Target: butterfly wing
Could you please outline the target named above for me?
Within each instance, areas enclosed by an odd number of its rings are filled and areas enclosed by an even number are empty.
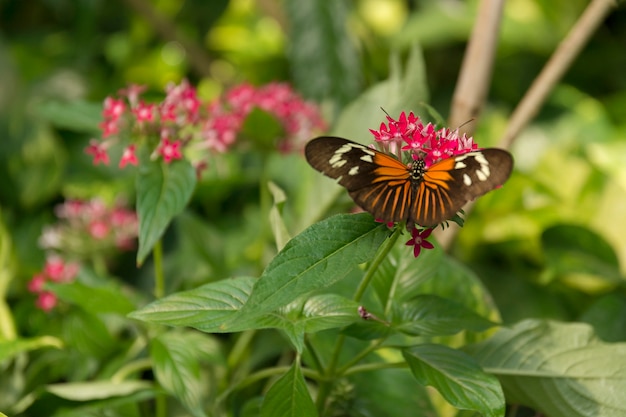
[[[413,216],[412,220],[421,226],[430,227],[450,219],[469,201],[474,199],[503,184],[511,174],[513,163],[512,156],[506,151],[499,149],[492,148],[479,151],[475,151],[442,160],[432,165],[425,173],[417,189],[412,210]]]
[[[431,227],[450,219],[468,202],[503,184],[508,178],[512,170],[513,162],[511,155],[506,151],[498,149],[488,149],[471,152],[442,160],[434,164],[425,171],[421,180],[411,180],[411,172],[405,164],[391,156],[346,139],[335,137],[321,137],[312,140],[305,146],[305,155],[310,165],[327,176],[335,179],[348,190],[350,195],[357,204],[377,218],[391,222],[407,221],[426,227]]]
[[[335,179],[348,190],[350,195],[357,204],[376,218],[391,222],[406,220],[411,213],[413,192],[411,186],[410,173],[406,165],[391,156],[352,141],[337,137],[319,137],[309,142],[305,148],[305,156],[311,166],[326,175]]]

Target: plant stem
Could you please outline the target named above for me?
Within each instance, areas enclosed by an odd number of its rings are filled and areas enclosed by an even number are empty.
[[[229,369],[233,369],[235,367],[239,364],[243,362],[242,358],[246,349],[249,345],[256,332],[255,330],[248,330],[241,333],[240,334],[234,344],[227,359],[227,364]]]
[[[367,271],[355,293],[354,300],[358,302],[363,296],[379,266],[391,250],[402,232],[402,226],[397,226],[390,238],[386,241],[378,252],[376,256],[369,266]]]
[[[162,244],[161,240],[158,240],[153,249],[154,267],[155,272],[155,276],[154,295],[156,299],[161,299],[164,295],[164,282],[163,261],[163,257]]]
[[[340,355],[342,351],[345,340],[345,334],[339,334],[335,346],[330,362],[324,374],[324,381],[319,385],[319,389],[316,404],[318,412],[321,416],[325,404],[336,377],[341,375],[337,370]],[[402,227],[398,226],[390,237],[380,248],[375,257],[370,264],[356,291],[354,298],[355,301],[360,301],[374,276],[375,273],[382,262],[387,256],[393,247],[402,232]]]

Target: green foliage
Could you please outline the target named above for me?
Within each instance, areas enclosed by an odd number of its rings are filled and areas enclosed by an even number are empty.
[[[626,374],[625,215],[626,159],[624,113],[624,6],[612,13],[512,149],[517,169],[507,184],[479,200],[448,254],[438,246],[414,259],[404,243],[410,236],[374,221],[369,214],[343,214],[354,206],[343,188],[311,169],[297,151],[288,155],[275,149],[285,130],[272,114],[255,107],[243,122],[236,147],[211,155],[201,176],[187,160],[164,163],[159,159],[122,171],[115,166],[93,166],[84,151],[91,138],[99,135],[103,99],[131,83],[146,84],[151,94],[170,82],[189,78],[205,100],[244,80],[257,84],[280,80],[292,82],[301,93],[322,103],[332,133],[365,143],[386,116],[409,110],[439,124],[448,111],[466,43],[477,18],[476,3],[376,1],[165,1],[134,10],[103,2],[9,2],[0,6],[0,183],[0,415],[23,416],[347,416],[523,416],[526,407],[550,417],[623,417]],[[45,258],[37,243],[43,227],[53,221],[54,206],[62,200],[98,197],[135,202],[140,222],[137,256],[90,259],[75,281],[45,285],[60,300],[57,308],[47,313],[37,309],[27,284]],[[581,14],[587,2],[517,2],[505,6],[491,89],[475,135],[480,146],[495,146],[513,109],[551,53]]]
[[[610,392],[622,392],[626,387],[626,363],[623,359],[626,348],[624,343],[607,344],[595,337],[592,327],[578,323],[562,323],[546,321],[526,320],[509,329],[503,329],[489,339],[469,348],[473,355],[486,370],[499,377],[508,398],[515,402],[528,405],[548,415],[586,416],[590,415],[607,416],[625,415],[626,409],[624,403]]]
[[[139,247],[137,255],[137,263],[141,265],[154,246],[161,237],[171,220],[184,209],[193,192],[195,184],[195,169],[186,161],[177,161],[171,164],[162,163],[151,163],[143,165],[137,177],[137,210],[140,220],[139,231]]]

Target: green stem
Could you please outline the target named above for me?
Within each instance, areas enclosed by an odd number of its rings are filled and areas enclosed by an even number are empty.
[[[374,342],[369,345],[369,346],[353,357],[346,363],[342,367],[337,370],[337,374],[342,375],[346,374],[347,371],[352,367],[357,364],[360,360],[364,358],[372,352],[379,348],[382,343],[386,339],[382,338]]]
[[[151,359],[147,358],[143,358],[127,364],[118,370],[110,379],[115,382],[120,382],[126,380],[130,375],[146,370],[150,370],[153,364]]]
[[[354,301],[360,301],[374,276],[380,265],[387,256],[395,244],[402,232],[402,227],[398,226],[391,236],[383,245],[370,265],[366,273],[358,287],[354,297]]]
[[[390,363],[384,362],[364,364],[355,366],[350,369],[346,371],[345,375],[358,374],[356,373],[366,372],[383,369],[403,368],[407,368],[408,364],[404,361],[402,362]]]
[[[317,409],[319,414],[323,414],[323,409],[332,387],[333,382],[337,376],[342,375],[344,367],[339,374],[337,367],[339,362],[339,358],[342,351],[346,336],[343,334],[339,334],[335,346],[332,357],[324,375],[325,381],[320,384],[316,403]],[[370,264],[356,291],[354,298],[355,301],[360,301],[374,276],[375,273],[380,265],[390,252],[403,230],[399,225],[389,239],[383,244]]]
[[[314,366],[320,374],[323,373],[324,366],[322,360],[308,338],[305,338],[305,345],[307,348],[311,357]]]
[[[242,358],[246,349],[249,345],[256,332],[255,330],[249,330],[241,333],[235,342],[233,346],[227,359],[227,364],[229,369],[233,369],[239,364],[243,362]]]
[[[165,293],[164,288],[164,281],[163,260],[162,241],[158,240],[153,249],[153,255],[155,276],[154,295],[157,300],[163,297]]]

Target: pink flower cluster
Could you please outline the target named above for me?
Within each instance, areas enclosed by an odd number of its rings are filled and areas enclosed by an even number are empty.
[[[74,200],[69,200],[56,207],[55,213],[60,220],[58,224],[45,228],[39,240],[40,246],[55,255],[49,255],[42,271],[34,275],[28,285],[28,290],[38,295],[36,306],[45,311],[50,311],[57,303],[56,294],[43,288],[46,282],[64,283],[72,281],[77,275],[79,268],[78,263],[64,260],[65,259],[88,259],[101,258],[107,254],[121,250],[132,250],[135,246],[135,242],[138,232],[138,221],[136,213],[119,205],[111,208],[106,206],[102,201],[95,199],[90,201]]]
[[[231,89],[222,97],[209,105],[210,116],[204,125],[203,134],[209,148],[223,153],[235,140],[246,118],[255,107],[275,116],[285,130],[285,138],[279,138],[277,145],[280,151],[299,151],[307,140],[308,141],[315,131],[322,131],[326,129],[326,125],[315,105],[305,101],[293,91],[289,85],[282,83],[271,83],[257,88],[249,84],[242,84]]]
[[[257,88],[247,84],[239,85],[211,103],[203,104],[198,97],[195,89],[185,80],[177,85],[168,85],[164,100],[157,104],[147,104],[139,97],[146,88],[134,85],[118,93],[118,98],[110,97],[105,98],[101,126],[102,140],[92,139],[85,151],[92,156],[94,165],[110,163],[109,151],[116,143],[131,140],[125,144],[118,165],[121,169],[128,165],[139,165],[137,151],[139,146],[146,145],[151,152],[151,159],[161,158],[167,163],[183,158],[183,151],[187,148],[212,152],[225,152],[235,143],[247,117],[255,107],[272,114],[284,128],[285,136],[277,141],[278,148],[283,151],[299,150],[316,130],[325,130],[325,125],[316,106],[304,101],[287,84],[273,83]],[[192,161],[198,167],[206,166],[206,162],[201,159]],[[197,158],[198,152],[189,152]]]
[[[92,139],[85,152],[93,157],[94,166],[100,163],[108,165],[110,161],[109,150],[112,146],[121,141],[120,134],[129,131],[140,139],[153,137],[157,138],[157,144],[152,155],[154,158],[161,156],[167,163],[183,157],[181,149],[182,140],[190,140],[180,133],[189,123],[193,124],[199,119],[200,101],[197,96],[195,89],[185,81],[178,85],[169,85],[166,89],[166,96],[161,104],[148,104],[139,98],[146,88],[142,86],[132,85],[118,93],[119,98],[107,97],[104,101],[102,116],[103,121],[100,125],[102,136],[101,140]],[[133,142],[125,145],[118,165],[121,169],[128,165],[138,165],[139,161],[136,154],[137,144]]]
[[[441,160],[477,149],[472,137],[468,137],[464,134],[460,136],[458,130],[452,130],[444,128],[438,130],[430,123],[424,125],[419,117],[410,112],[408,116],[403,111],[397,121],[387,115],[388,124],[381,123],[379,131],[370,129],[378,144],[382,147],[383,151],[395,153],[399,156],[401,150],[410,152],[413,160],[421,159],[425,161],[426,168]]]
[[[69,200],[56,207],[56,215],[61,220],[59,224],[45,228],[40,239],[40,245],[45,249],[65,253],[73,257],[87,258],[95,254],[101,255],[103,251],[108,252],[115,250],[132,250],[135,246],[135,242],[138,232],[138,221],[136,213],[121,206],[107,207],[101,200],[94,199],[89,201]]]
[[[478,148],[471,137],[459,134],[458,130],[452,130],[444,128],[438,130],[430,123],[424,125],[420,118],[412,113],[407,114],[403,111],[397,121],[388,115],[386,123],[381,123],[379,130],[370,130],[382,151],[394,154],[402,161],[402,152],[408,152],[413,160],[423,160],[427,168],[439,161],[453,156],[465,153]],[[414,227],[411,232],[412,236],[410,240],[406,242],[406,246],[413,246],[414,257],[418,257],[422,249],[431,249],[435,246],[427,240],[432,232],[433,228],[419,229]]]
[[[28,290],[32,293],[37,294],[36,306],[42,310],[47,312],[53,309],[57,303],[57,297],[53,292],[43,289],[46,282],[64,283],[71,282],[77,276],[79,269],[79,264],[72,262],[65,262],[62,258],[55,256],[51,256],[46,261],[43,270],[35,274],[30,281],[28,285]]]

